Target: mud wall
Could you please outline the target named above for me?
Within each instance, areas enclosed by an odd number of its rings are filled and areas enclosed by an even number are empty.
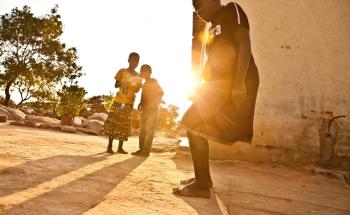
[[[252,145],[280,148],[318,153],[320,146],[319,136],[322,120],[338,115],[347,115],[347,118],[336,120],[332,129],[339,131],[338,139],[335,150],[336,154],[350,156],[350,0],[298,0],[294,1],[264,0],[255,1],[249,0],[236,0],[246,12],[250,20],[252,45],[253,51],[260,75],[260,84],[257,101],[254,129],[255,135]],[[220,157],[221,151],[227,151],[226,147],[213,144],[212,149],[212,157]],[[223,4],[230,2],[222,0]]]

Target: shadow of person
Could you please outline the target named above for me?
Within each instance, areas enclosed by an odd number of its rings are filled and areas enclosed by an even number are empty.
[[[103,153],[98,153],[87,156],[73,155],[60,155],[37,160],[31,161],[15,166],[0,170],[0,198],[26,189],[37,185],[50,180],[59,176],[83,167],[106,159],[109,154]]]
[[[105,196],[113,190],[119,183],[123,181],[125,177],[143,162],[146,158],[138,157],[133,157],[123,161],[104,167],[82,177],[54,189],[44,194],[28,200],[9,209],[5,214],[24,214],[29,212],[27,211],[35,211],[35,214],[81,214],[96,206],[103,200]]]

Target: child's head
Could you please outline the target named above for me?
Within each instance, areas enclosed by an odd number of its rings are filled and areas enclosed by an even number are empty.
[[[151,66],[150,66],[146,64],[145,64],[141,66],[140,75],[141,77],[146,79],[150,78],[152,73],[152,69]]]
[[[129,54],[128,63],[129,61],[129,68],[134,69],[138,66],[139,61],[140,57],[138,53],[134,52],[133,52]]]

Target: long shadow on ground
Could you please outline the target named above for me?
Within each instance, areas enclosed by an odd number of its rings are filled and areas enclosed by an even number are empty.
[[[0,198],[26,189],[37,185],[50,180],[59,176],[75,170],[88,165],[105,160],[108,154],[101,154],[101,156],[95,156],[99,154],[89,155],[91,156],[67,155],[60,155],[32,161],[19,165],[0,170]]]
[[[105,167],[85,176],[50,191],[44,194],[24,202],[11,208],[11,209],[5,212],[8,214],[71,214],[69,215],[77,214],[81,214],[98,205],[104,198],[110,192],[132,171],[142,163],[146,159],[138,157],[133,157],[131,158]]]

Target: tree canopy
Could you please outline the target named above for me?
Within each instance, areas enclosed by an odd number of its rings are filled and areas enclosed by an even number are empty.
[[[5,91],[4,106],[9,104],[11,90],[17,89],[22,99],[21,103],[32,97],[43,99],[52,96],[55,90],[55,86],[65,78],[70,79],[79,78],[82,74],[82,67],[75,62],[78,58],[76,48],[67,48],[65,44],[60,41],[60,37],[63,32],[63,25],[59,13],[57,4],[49,13],[41,17],[34,16],[29,6],[25,6],[21,9],[15,8],[9,13],[1,16],[0,25],[0,85]]]

